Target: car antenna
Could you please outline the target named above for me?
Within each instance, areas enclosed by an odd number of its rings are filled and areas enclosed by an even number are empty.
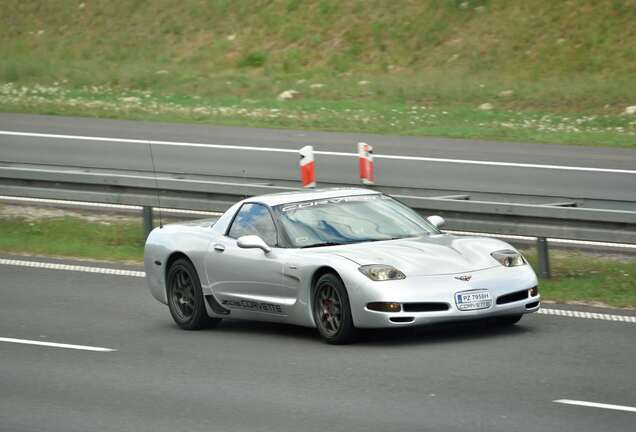
[[[162,209],[160,199],[160,193],[157,175],[152,146],[151,142],[149,140],[148,146],[152,167],[156,193],[157,203],[157,207],[159,219],[159,229],[163,228],[162,219]]]
[[[245,186],[246,178],[246,170],[244,169],[242,169],[243,183]],[[244,192],[243,197],[243,199],[247,199],[247,196]],[[243,185],[243,190],[245,190],[245,188]]]

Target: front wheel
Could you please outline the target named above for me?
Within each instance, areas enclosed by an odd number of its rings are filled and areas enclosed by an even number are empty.
[[[186,330],[196,330],[217,325],[222,319],[209,317],[206,311],[200,283],[197,273],[191,262],[185,259],[178,259],[169,268],[166,280],[167,284],[168,305],[171,315],[179,327]]]
[[[315,286],[312,307],[314,320],[320,334],[325,341],[330,344],[345,344],[350,343],[355,339],[356,333],[352,318],[350,305],[347,293],[343,283],[337,275],[331,273],[327,273],[319,278]]]

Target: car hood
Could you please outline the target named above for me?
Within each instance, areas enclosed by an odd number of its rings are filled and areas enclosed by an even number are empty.
[[[393,266],[400,270],[408,276],[423,275],[435,275],[461,273],[496,267],[501,265],[489,254],[497,250],[513,248],[506,243],[495,239],[475,237],[458,237],[450,235],[434,235],[426,237],[375,242],[338,246],[337,254],[350,260],[360,265],[377,264],[384,264]]]

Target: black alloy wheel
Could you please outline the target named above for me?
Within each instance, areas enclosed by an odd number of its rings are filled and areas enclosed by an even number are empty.
[[[356,330],[353,324],[348,296],[344,285],[338,276],[332,273],[327,273],[319,278],[315,286],[312,305],[313,317],[320,334],[327,343],[332,344],[344,344],[352,342],[355,337]]]
[[[213,318],[208,316],[206,311],[200,283],[197,273],[190,261],[182,258],[175,261],[169,268],[166,280],[167,284],[168,304],[171,315],[179,327],[186,330],[196,330],[217,325],[222,320],[219,318]]]

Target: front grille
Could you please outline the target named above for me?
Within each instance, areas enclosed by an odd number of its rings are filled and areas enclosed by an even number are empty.
[[[413,322],[412,321],[414,320],[414,317],[392,317],[388,319],[392,322],[401,323]]]
[[[516,292],[502,296],[498,297],[496,302],[498,305],[510,303],[522,300],[528,298],[528,291],[527,289],[525,290]]]
[[[450,306],[446,303],[428,302],[423,302],[419,303],[403,303],[403,311],[408,312],[427,312],[442,311],[449,310]]]

